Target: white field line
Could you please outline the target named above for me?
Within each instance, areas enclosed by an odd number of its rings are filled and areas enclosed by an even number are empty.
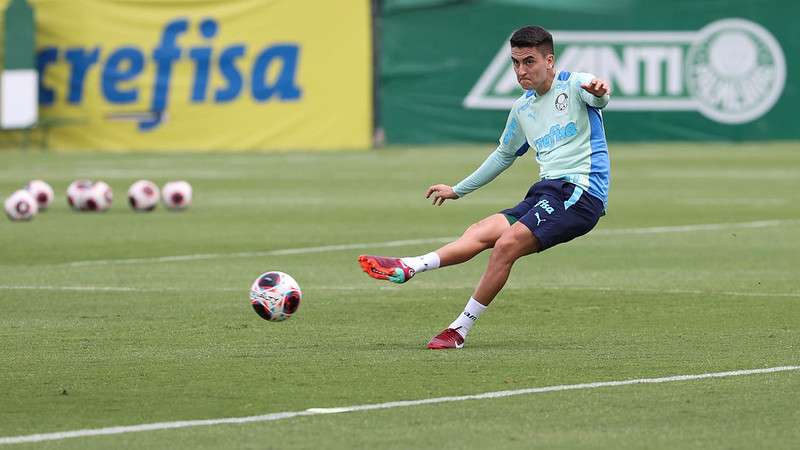
[[[646,288],[620,288],[600,287],[584,286],[586,287],[570,286],[556,287],[548,286],[542,289],[567,290],[581,290],[611,292],[625,292],[646,293],[683,295],[687,294],[696,295],[718,295],[731,296],[754,297],[777,297],[800,298],[800,292],[757,292],[735,291],[722,291],[689,289],[668,289]]]
[[[137,287],[109,286],[94,286],[90,285],[82,286],[33,285],[0,285],[0,290],[32,290],[55,291],[101,292],[131,292],[135,293],[142,292],[151,292],[155,293],[162,292],[190,292],[191,288],[175,287],[161,287],[157,288]],[[246,292],[248,289],[224,288],[204,288],[203,291],[224,292],[232,291]]]
[[[301,254],[318,253],[345,250],[366,249],[380,247],[400,247],[424,244],[448,242],[456,238],[450,237],[442,237],[440,238],[433,238],[366,243],[346,244],[311,247],[306,247],[253,252],[216,253],[183,255],[156,257],[98,260],[77,261],[58,264],[59,266],[80,267],[87,266],[171,262],[231,258],[244,258]]]
[[[601,286],[560,286],[556,285],[540,286],[521,286],[507,285],[502,289],[506,291],[523,290],[537,288],[541,290],[574,291],[616,292],[625,293],[644,293],[682,295],[713,295],[739,297],[765,297],[788,298],[800,298],[800,292],[766,292],[726,291],[691,289],[628,288],[620,288]],[[191,288],[175,287],[149,288],[145,287],[85,286],[13,285],[0,285],[0,291],[28,290],[35,291],[61,291],[90,292],[100,293],[107,292],[141,293],[190,292]],[[304,285],[304,292],[321,291],[373,291],[377,290],[396,292],[412,290],[433,290],[443,288],[437,284],[417,282],[409,285],[399,286],[393,284],[381,283],[377,285],[325,286],[310,286]],[[247,288],[200,288],[205,292],[234,292],[245,293]],[[475,284],[448,284],[446,289],[473,289]]]
[[[16,290],[68,291],[87,292],[122,292],[143,293],[150,292],[154,293],[165,292],[190,292],[197,287],[190,288],[184,287],[162,287],[158,288],[138,287],[104,286],[68,286],[46,285],[0,285],[0,291],[5,290],[11,291]],[[388,285],[373,286],[311,286],[306,290],[333,291],[385,290],[397,289],[394,286]],[[204,292],[238,292],[246,295],[248,288],[246,285],[245,288],[222,287],[212,288],[200,288]]]
[[[327,408],[310,408],[302,411],[282,412],[261,415],[241,417],[165,422],[91,429],[4,437],[0,437],[0,445],[59,440],[71,438],[119,434],[137,432],[229,424],[241,424],[273,421],[298,417],[388,409],[473,400],[493,399],[524,395],[576,390],[580,390],[643,384],[654,384],[762,374],[800,370],[800,366],[781,366],[777,367],[696,374],[634,379],[618,381],[605,381],[566,385],[560,385],[512,390],[487,392],[480,394],[432,398]]]
[[[347,250],[358,250],[374,248],[400,247],[426,244],[451,242],[459,237],[438,237],[434,238],[388,241],[382,242],[346,244],[273,250],[269,251],[195,254],[155,257],[75,261],[59,264],[55,266],[82,267],[89,266],[172,262],[217,259],[262,257],[317,253]],[[674,233],[701,231],[716,231],[726,229],[740,229],[774,227],[778,226],[800,224],[800,220],[771,220],[748,222],[689,225],[614,229],[605,229],[594,231],[591,235],[632,235]]]
[[[597,286],[567,286],[550,285],[537,287],[542,290],[568,290],[611,292],[632,293],[651,293],[655,294],[692,295],[715,295],[730,296],[753,297],[769,297],[800,298],[800,292],[758,292],[736,291],[723,291],[692,289],[669,289],[647,288],[620,288]],[[512,290],[531,289],[532,286],[521,287],[505,286],[502,290]],[[474,288],[474,285],[454,286],[457,288]],[[454,287],[449,284],[448,287]]]
[[[547,285],[549,286],[536,286],[543,290],[567,290],[632,293],[645,293],[683,295],[719,295],[726,296],[800,298],[800,292],[758,292],[736,291],[723,291],[692,289],[625,288],[620,288],[597,286],[569,286]],[[93,292],[122,292],[143,293],[150,292],[154,293],[163,292],[189,292],[190,288],[176,287],[150,288],[144,287],[82,286],[13,285],[0,285],[0,290],[21,290],[64,291]],[[430,284],[417,283],[402,287],[388,284],[355,286],[305,286],[303,291],[363,291],[386,290],[394,291],[415,289],[438,289],[436,285]],[[236,292],[245,293],[247,289],[228,287],[202,288],[203,292]],[[504,291],[530,289],[535,286],[504,286]],[[448,284],[447,289],[473,289],[474,285],[456,285]]]
[[[679,226],[646,227],[640,228],[605,229],[596,231],[591,234],[599,235],[616,235],[649,234],[675,233],[701,231],[715,231],[727,229],[746,229],[772,227],[788,225],[800,224],[800,220],[795,219],[793,220],[770,220],[747,222],[708,224],[699,224]]]

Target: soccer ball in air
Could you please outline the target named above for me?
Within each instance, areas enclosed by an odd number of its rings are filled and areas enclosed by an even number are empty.
[[[132,184],[128,191],[128,198],[131,208],[137,211],[152,211],[156,206],[158,202],[160,193],[157,185],[151,181],[147,180],[139,180]]]
[[[276,271],[272,271],[261,274],[253,283],[250,292],[251,305],[257,314],[264,319],[270,321],[282,321],[288,319],[297,311],[302,297],[302,293],[297,282],[292,277],[285,273]]]
[[[38,210],[41,211],[47,209],[54,199],[54,191],[50,185],[44,181],[40,180],[33,180],[28,182],[25,188],[36,200],[38,204]]]
[[[84,193],[80,207],[81,210],[101,212],[105,211],[109,209],[113,200],[113,192],[110,186],[106,182],[100,181],[95,183]]]
[[[18,190],[6,199],[4,205],[7,216],[12,220],[18,221],[25,220],[29,220],[38,213],[38,204],[35,198],[26,190]]]
[[[74,210],[82,210],[84,207],[85,194],[89,191],[93,184],[90,180],[80,179],[72,182],[67,188],[66,195],[69,206]]]
[[[162,198],[165,205],[168,209],[177,211],[185,209],[191,205],[192,199],[192,187],[187,181],[174,181],[164,184],[162,191]]]

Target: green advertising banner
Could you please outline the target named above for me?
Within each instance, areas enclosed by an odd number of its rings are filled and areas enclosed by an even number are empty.
[[[0,5],[0,11],[3,15],[2,28],[3,58],[0,76],[0,129],[16,129],[29,127],[35,124],[38,118],[38,75],[34,64],[35,56],[35,29],[34,12],[27,0],[10,0],[5,8]]]
[[[800,127],[793,125],[795,106],[800,100],[797,71],[800,60],[800,38],[795,21],[800,14],[800,3],[776,0],[760,1],[697,2],[682,0],[667,2],[626,1],[594,2],[579,0],[552,2],[512,0],[474,1],[396,0],[384,3],[382,19],[382,126],[389,143],[420,143],[497,140],[513,102],[522,92],[511,69],[508,39],[513,30],[526,25],[541,25],[554,35],[557,69],[592,73],[612,83],[612,98],[604,116],[609,140],[645,141],[654,140],[732,140],[800,139]]]

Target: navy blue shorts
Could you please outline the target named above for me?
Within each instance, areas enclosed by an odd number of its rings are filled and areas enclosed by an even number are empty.
[[[528,227],[538,240],[541,246],[540,251],[571,240],[587,233],[595,226],[604,212],[604,206],[603,201],[591,195],[578,186],[563,180],[542,180],[531,186],[524,199],[515,207],[501,211],[511,222],[514,218]]]

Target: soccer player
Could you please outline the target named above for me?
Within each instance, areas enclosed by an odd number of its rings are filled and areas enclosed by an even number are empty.
[[[610,178],[610,167],[601,109],[609,103],[610,84],[587,73],[556,72],[552,35],[539,26],[528,26],[515,31],[510,40],[512,64],[519,83],[526,92],[513,105],[497,148],[478,169],[455,185],[435,184],[427,189],[426,195],[438,207],[449,199],[459,199],[488,183],[533,147],[539,167],[539,180],[532,185],[521,202],[513,207],[492,215],[470,226],[459,239],[425,255],[401,258],[364,255],[359,257],[360,266],[371,277],[398,283],[405,283],[418,273],[465,262],[486,249],[493,248],[488,265],[464,310],[445,330],[432,338],[428,344],[429,349],[461,348],[472,326],[506,283],[513,263],[522,256],[543,251],[589,232],[605,212]]]

